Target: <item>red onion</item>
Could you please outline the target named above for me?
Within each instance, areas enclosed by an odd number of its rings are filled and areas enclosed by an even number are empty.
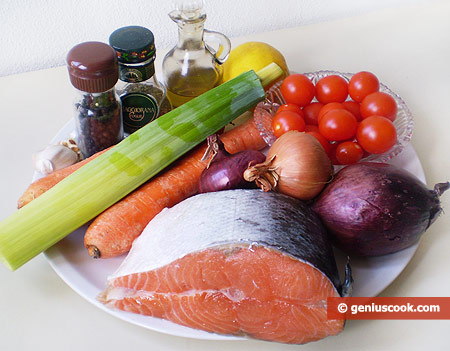
[[[243,174],[246,169],[253,164],[259,163],[265,161],[265,155],[259,151],[253,150],[247,150],[232,154],[228,153],[217,135],[208,136],[208,149],[204,158],[213,152],[213,157],[208,166],[202,173],[199,180],[199,193],[203,193],[241,188],[248,188],[253,187],[252,183],[247,181],[243,178]]]
[[[396,252],[406,248],[416,243],[427,229],[436,219],[442,210],[440,206],[440,195],[449,188],[449,183],[440,183],[435,185],[434,190],[430,190],[416,177],[405,170],[392,165],[366,162],[345,167],[340,171],[313,204],[313,209],[319,214],[337,246],[347,253],[362,256],[377,256]]]

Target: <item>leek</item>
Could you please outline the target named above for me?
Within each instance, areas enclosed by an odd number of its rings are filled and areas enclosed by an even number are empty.
[[[251,70],[205,93],[155,120],[131,135],[97,158],[82,167],[71,175],[0,223],[0,259],[10,270],[15,270],[96,216],[148,180],[178,158],[260,101],[264,99],[265,93],[262,82],[266,84],[280,77],[283,73],[277,65],[273,64],[258,72],[260,76]]]

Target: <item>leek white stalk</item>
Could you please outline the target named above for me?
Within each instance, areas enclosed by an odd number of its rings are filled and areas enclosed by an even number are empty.
[[[260,101],[264,99],[265,93],[261,81],[267,82],[267,77],[276,78],[282,75],[281,69],[273,63],[271,68],[264,70],[260,77],[251,70],[209,91],[164,115],[142,128],[97,158],[85,165],[39,197],[23,207],[0,223],[0,260],[13,271],[84,224],[145,182],[178,158]]]

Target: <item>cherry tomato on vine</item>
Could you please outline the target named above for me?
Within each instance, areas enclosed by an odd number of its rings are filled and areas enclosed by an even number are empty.
[[[397,133],[394,124],[388,118],[381,116],[370,116],[361,121],[357,129],[356,136],[358,142],[364,150],[372,154],[380,154],[386,152],[394,146],[397,140]]]
[[[280,90],[286,102],[295,104],[301,107],[308,105],[311,102],[315,95],[315,89],[314,85],[309,78],[304,75],[300,74],[291,74],[284,79],[280,87]]]
[[[277,113],[284,111],[291,111],[297,113],[301,116],[303,117],[304,113],[302,109],[297,105],[291,103],[287,103],[282,105],[278,108]]]
[[[337,75],[330,75],[320,79],[316,84],[316,97],[318,101],[325,104],[333,102],[344,102],[348,95],[348,85],[347,81],[343,78]]]
[[[303,132],[305,128],[305,122],[303,118],[298,114],[294,112],[290,111],[283,111],[279,113],[276,113],[272,120],[272,129],[274,134],[277,138],[288,131],[295,130]]]
[[[354,101],[350,100],[342,103],[345,109],[349,111],[356,117],[357,121],[361,121],[362,119],[361,113],[360,110],[360,104]]]
[[[390,95],[386,93],[382,92],[375,92],[365,97],[361,103],[361,107],[360,108],[362,117],[366,118],[374,115],[383,116],[393,121],[395,120],[397,112],[397,105],[395,99]]]
[[[348,89],[350,97],[356,102],[360,102],[368,95],[379,90],[379,81],[377,77],[373,73],[365,71],[356,73],[352,77],[348,85]]]
[[[361,160],[364,154],[364,150],[362,148],[358,143],[351,141],[344,141],[337,146],[335,153],[336,158],[340,165],[347,165],[356,163]]]
[[[344,109],[336,109],[330,111],[324,115],[321,119],[319,123],[319,128],[320,132],[327,140],[334,141],[341,141],[351,139],[355,134],[357,129],[358,123],[356,119],[351,112]]]
[[[317,102],[313,102],[303,107],[303,111],[305,122],[308,124],[318,125],[318,116],[321,109],[324,105],[321,103]]]
[[[335,109],[345,109],[344,105],[341,103],[333,102],[323,105],[323,106],[319,112],[318,117],[318,122],[319,124],[321,120],[324,115],[328,112]]]

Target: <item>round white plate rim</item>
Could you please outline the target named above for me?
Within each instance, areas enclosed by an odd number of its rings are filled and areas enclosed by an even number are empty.
[[[222,335],[189,328],[161,319],[110,309],[96,299],[99,291],[92,282],[75,267],[65,256],[64,247],[60,242],[47,250],[44,254],[50,265],[60,278],[78,294],[97,307],[119,319],[147,329],[175,336],[207,340],[247,340],[243,337]],[[353,272],[358,272],[354,267],[363,264],[363,272],[365,276],[368,270],[373,272],[373,264],[385,281],[376,288],[371,287],[370,291],[359,288],[364,294],[358,296],[376,296],[394,281],[403,270],[412,258],[418,246],[418,244],[395,254],[373,258],[363,259],[352,259]],[[389,162],[401,166],[415,174],[419,179],[426,183],[424,171],[418,157],[411,144],[408,144],[403,152]],[[55,136],[50,143],[54,144],[67,138],[74,131],[74,123],[71,119]],[[338,265],[341,275],[345,256],[336,251]],[[387,259],[394,265],[386,267],[378,265]],[[95,272],[93,265],[103,261],[91,262],[89,272]],[[35,173],[33,181],[42,175]],[[80,250],[84,251],[84,246],[80,245]],[[122,258],[115,258],[119,263]],[[78,231],[84,231],[82,226]],[[107,276],[104,276],[105,286]],[[358,283],[357,276],[354,284]],[[91,260],[87,253],[86,258]],[[76,234],[72,233],[69,237]]]

